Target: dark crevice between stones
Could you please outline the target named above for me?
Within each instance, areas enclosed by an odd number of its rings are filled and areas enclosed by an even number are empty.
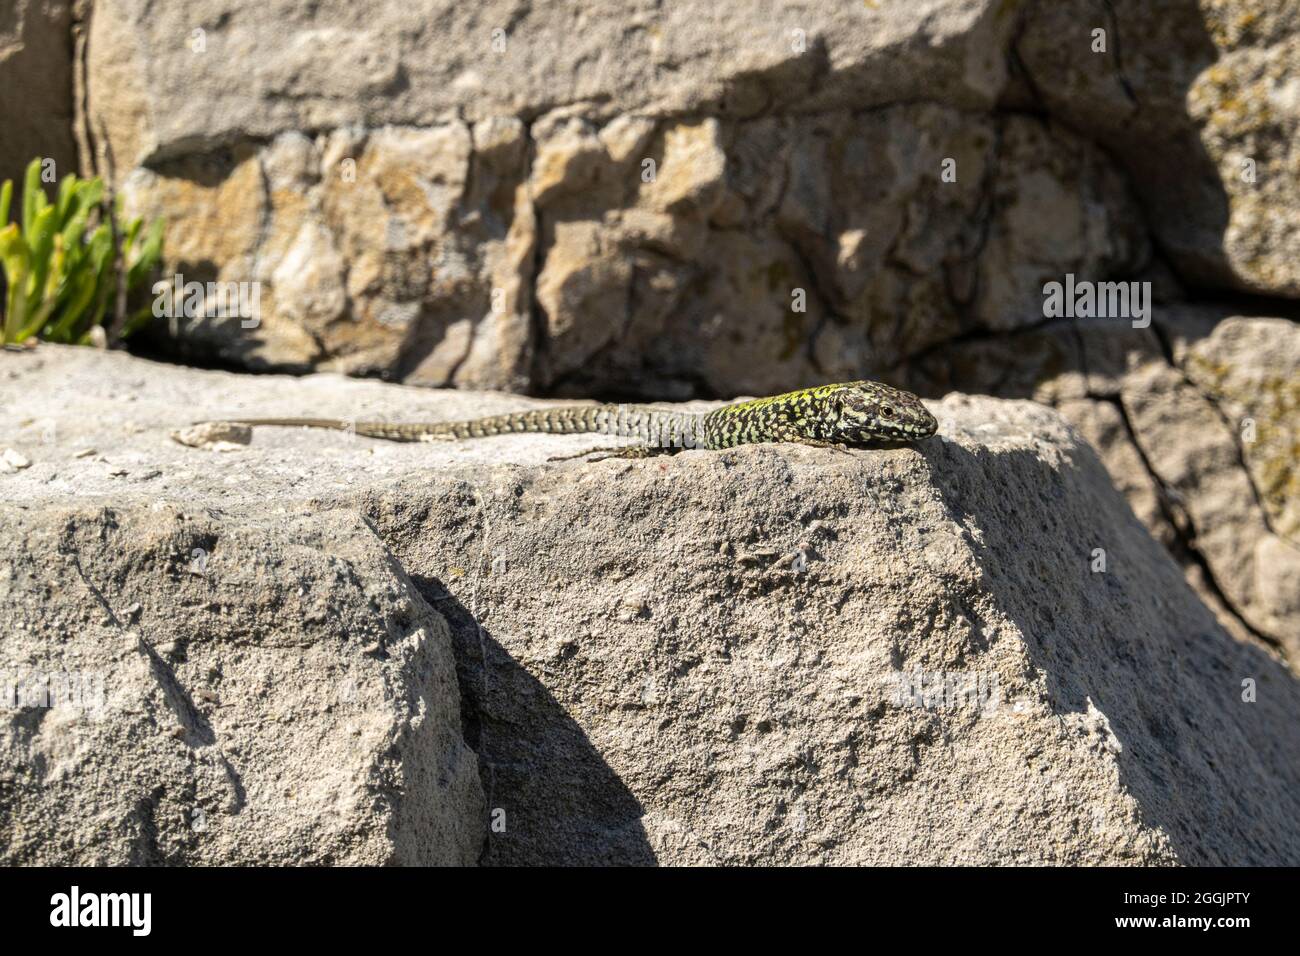
[[[1140,106],[1138,98],[1125,72],[1123,64],[1121,32],[1118,17],[1112,0],[1101,0],[1110,22],[1113,41],[1112,45],[1115,64],[1116,78],[1131,104],[1136,108]]]
[[[95,8],[92,0],[83,5],[73,3],[70,39],[72,45],[73,83],[73,101],[72,119],[73,131],[78,150],[82,154],[79,158],[80,171],[87,179],[97,174],[96,161],[98,150],[96,136],[89,118],[89,37]]]
[[[959,318],[960,327],[967,330],[975,330],[979,328],[976,316],[976,310],[980,295],[982,273],[979,264],[988,244],[998,210],[997,193],[998,180],[1002,170],[1005,133],[1003,117],[1012,113],[996,113],[992,124],[993,140],[990,146],[988,159],[980,189],[980,205],[976,212],[977,230],[977,239],[974,247],[963,260],[969,263],[972,274],[971,286],[968,299],[963,302],[949,294],[950,299],[955,307]]]
[[[1048,112],[1045,97],[1020,53],[1020,46],[1031,19],[1036,3],[1029,3],[1017,10],[1017,19],[1010,35],[1005,53],[1007,65],[1007,81],[999,94],[994,111],[1028,111],[1040,116],[1046,116]]]
[[[1156,490],[1157,504],[1166,523],[1171,530],[1174,547],[1170,549],[1171,556],[1182,566],[1193,565],[1199,570],[1204,584],[1224,609],[1245,632],[1286,659],[1285,647],[1275,638],[1259,630],[1248,621],[1220,585],[1208,560],[1195,543],[1196,535],[1195,524],[1190,516],[1176,506],[1171,493],[1151,462],[1137,438],[1136,430],[1125,406],[1120,398],[1089,393],[1086,397],[1094,401],[1110,404],[1117,411],[1129,442]]]
[[[531,394],[542,394],[537,388],[549,359],[549,337],[547,331],[547,317],[537,295],[538,280],[545,263],[547,251],[542,214],[536,202],[532,200],[530,191],[529,210],[534,219],[530,272],[527,282],[521,284],[527,289],[528,298],[530,339],[528,347],[531,353],[525,359],[530,384],[526,391]],[[538,146],[534,130],[535,119],[525,119],[523,123],[525,142],[525,167],[523,171],[523,181],[528,182],[533,176],[538,156]]]
[[[485,728],[484,705],[486,699],[488,663],[481,649],[481,626],[476,618],[437,578],[411,574],[410,579],[419,594],[446,622],[452,637],[460,707],[461,734],[466,744],[477,756],[486,809],[490,817],[495,803],[495,768],[490,758]],[[483,844],[477,862],[483,865],[489,852],[490,832],[485,827]],[[469,661],[469,649],[477,639],[480,649],[477,661]]]
[[[1045,317],[1039,320],[1011,330],[999,330],[981,326],[970,329],[902,356],[885,366],[890,372],[899,373],[913,366],[921,366],[929,359],[941,354],[946,350],[972,344],[1006,338],[1048,330],[1054,327],[1066,327],[1072,323],[1071,319],[1059,317]],[[980,394],[995,395],[991,390]]]
[[[1181,378],[1186,385],[1193,390],[1209,405],[1220,420],[1231,439],[1237,465],[1241,470],[1250,489],[1256,507],[1267,530],[1276,537],[1294,545],[1299,544],[1276,528],[1262,494],[1257,485],[1237,428],[1221,406],[1216,395],[1196,382],[1176,360],[1171,342],[1167,332],[1157,321],[1150,326],[1166,362]]]

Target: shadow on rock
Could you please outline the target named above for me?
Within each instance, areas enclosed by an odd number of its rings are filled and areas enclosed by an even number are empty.
[[[1062,733],[1087,725],[1109,729],[1097,735],[1114,752],[1121,784],[1137,802],[1144,824],[1164,831],[1181,862],[1194,865],[1296,865],[1300,854],[1300,682],[1265,650],[1233,640],[1192,592],[1172,560],[1146,532],[1107,480],[1094,452],[1082,443],[1058,466],[1028,451],[975,451],[944,440],[917,446],[930,466],[949,513],[957,523],[979,528],[972,542],[986,575],[984,587],[1022,634],[1032,666],[1044,676],[1052,712],[1063,719]],[[1093,572],[1094,548],[1105,549],[1106,571]],[[997,481],[963,481],[982,472],[998,474]],[[1128,622],[1121,631],[1102,624],[1117,619]],[[1081,496],[1086,506],[1064,505]]]
[[[595,748],[585,732],[541,682],[534,678],[437,578],[411,576],[423,596],[444,615],[451,631],[462,704],[462,724],[466,741],[478,755],[481,775],[488,804],[489,828],[482,865],[653,865],[657,862],[641,822],[644,808]]]

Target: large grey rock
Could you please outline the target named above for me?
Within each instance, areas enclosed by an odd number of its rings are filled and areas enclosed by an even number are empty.
[[[146,482],[125,493],[91,489],[63,466],[65,489],[14,495],[0,507],[0,616],[7,636],[0,651],[0,857],[10,864],[473,864],[483,848],[485,814],[477,763],[461,734],[460,703],[446,622],[420,595],[364,518],[351,509],[322,510],[285,498],[264,507],[239,506],[226,494],[188,495],[181,484],[155,497],[146,486],[160,475],[112,475],[111,428],[92,436],[109,455],[71,459],[111,481]],[[74,430],[43,416],[32,467],[84,451]],[[9,389],[20,383],[9,378],[2,406],[16,410]]]
[[[237,316],[180,318],[174,326],[194,350],[244,364],[385,373],[418,384],[564,391],[633,390],[646,396],[757,393],[877,372],[975,328],[1020,328],[1042,320],[1042,277],[1133,273],[1149,256],[1135,201],[1106,155],[1063,129],[1018,117],[991,119],[924,103],[857,113],[745,121],[622,118],[600,125],[578,116],[548,116],[527,127],[513,119],[329,133],[312,138],[286,132],[267,144],[236,148],[223,158],[181,159],[126,177],[131,213],[167,220],[169,267],[191,279],[261,283],[261,320],[251,328]]]
[[[219,761],[228,714],[250,716],[238,732],[251,751],[228,759],[242,774],[274,776],[289,758],[252,742],[312,739],[309,795],[355,790],[369,757],[334,746],[350,717],[301,703],[326,676],[355,666],[363,697],[383,673],[396,692],[363,729],[362,742],[388,734],[424,692],[437,739],[447,742],[446,705],[454,694],[399,675],[421,653],[436,660],[441,616],[453,638],[465,738],[478,754],[489,822],[486,862],[1296,863],[1300,858],[1300,684],[1273,654],[1228,637],[1114,490],[1095,455],[1055,413],[1033,404],[953,396],[935,405],[941,436],[914,448],[851,454],[793,446],[757,446],[639,461],[546,462],[604,441],[582,436],[521,436],[471,443],[396,445],[311,430],[257,429],[251,443],[224,454],[178,445],[166,433],[195,418],[307,413],[345,417],[452,418],[518,407],[520,398],[412,389],[327,376],[292,379],[185,370],[87,350],[44,348],[0,355],[0,442],[30,462],[0,477],[7,526],[40,530],[11,560],[9,576],[65,620],[5,610],[30,626],[24,643],[64,662],[97,647],[135,664],[167,720],[116,722],[105,753],[174,753],[176,779],[224,793]],[[19,846],[64,804],[116,806],[72,770],[56,786],[4,789],[4,845]],[[12,780],[49,771],[48,713],[10,714],[5,764]],[[391,781],[421,762],[427,793],[481,826],[472,795],[455,802],[436,748],[412,741],[384,754]],[[149,640],[171,631],[182,647],[156,650],[175,675],[174,685],[113,625],[74,570],[44,584],[75,559],[121,620]],[[316,822],[339,860],[398,855],[344,813]],[[217,743],[166,736],[181,719],[161,705],[168,687],[193,695],[210,685],[218,701],[194,701]],[[209,579],[186,579],[171,556],[207,542]],[[303,659],[287,701],[253,676]],[[145,806],[188,807],[188,790],[178,782]],[[77,815],[68,840],[87,840],[103,822]],[[71,744],[92,733],[64,717]],[[428,850],[412,829],[401,845]]]
[[[89,45],[90,112],[111,150],[132,213],[167,220],[167,269],[189,279],[260,282],[263,297],[256,327],[223,317],[176,320],[169,327],[191,352],[251,366],[380,373],[414,383],[570,392],[632,388],[650,397],[759,392],[880,369],[977,324],[1010,327],[1034,321],[1042,307],[1025,276],[1139,268],[1146,253],[1130,197],[1100,153],[1061,130],[1013,120],[1009,129],[989,113],[1006,79],[1006,48],[1018,17],[1006,4],[939,2],[849,10],[651,9],[637,3],[608,3],[579,18],[559,8],[480,10],[471,18],[441,2],[379,6],[345,32],[351,14],[333,3],[293,16],[284,2],[231,12],[220,3],[160,12],[132,0],[98,4]],[[230,62],[246,62],[246,83],[228,83]],[[1077,234],[1083,210],[1104,220]],[[923,77],[931,102],[916,102],[914,86]],[[503,49],[492,46],[495,26],[507,31]]]
[[[265,294],[256,328],[222,318],[180,319],[168,331],[188,351],[248,366],[377,373],[414,383],[579,394],[630,391],[657,398],[758,392],[885,371],[975,332],[1021,328],[1042,318],[1042,283],[1070,273],[1098,281],[1143,273],[1153,236],[1184,284],[1299,296],[1295,136],[1299,123],[1295,12],[1248,0],[1159,4],[958,0],[816,8],[793,4],[659,4],[617,0],[582,9],[491,4],[468,11],[444,0],[371,4],[362,15],[338,0],[302,7],[292,0],[250,6],[215,0],[164,9],[140,0],[96,3],[87,50],[87,123],[98,132],[96,165],[121,183],[133,212],[167,219],[167,269],[197,280],[259,281]]]
[[[861,375],[912,375],[937,397],[932,364],[964,366],[950,386],[1051,401],[1095,443],[1131,505],[1233,632],[1300,651],[1295,579],[1296,495],[1287,429],[1270,424],[1251,445],[1224,416],[1285,421],[1287,389],[1242,378],[1253,366],[1286,383],[1296,348],[1282,330],[1233,338],[1227,380],[1204,322],[1196,349],[1117,329],[1079,343],[1040,333],[1043,282],[1063,277],[1153,279],[1163,300],[1209,287],[1300,294],[1296,11],[1266,3],[937,2],[816,11],[797,6],[653,9],[629,1],[589,9],[480,7],[472,15],[439,0],[372,5],[361,24],[338,3],[301,12],[288,0],[232,12],[226,0],[160,11],[138,0],[97,3],[88,55],[89,115],[110,150],[131,211],[168,221],[168,269],[190,279],[259,282],[262,314],[252,329],[235,317],[179,318],[168,325],[191,355],[259,368],[326,369],[430,385],[658,398],[761,393]],[[1134,360],[1100,341],[1140,343]],[[229,84],[229,63],[244,63],[247,82]]]
[[[426,126],[456,114],[471,122],[506,116],[528,118],[578,103],[607,120],[620,115],[727,111],[744,116],[793,108],[814,112],[872,107],[912,97],[914,78],[926,76],[929,95],[957,106],[991,107],[1006,75],[998,41],[1014,27],[1013,12],[994,0],[930,0],[902,5],[808,6],[747,0],[726,5],[680,4],[666,8],[650,0],[613,0],[585,7],[497,2],[467,6],[443,0],[375,3],[362,8],[343,0],[328,0],[305,7],[297,0],[245,5],[215,0],[159,8],[145,0],[98,0],[90,40],[90,92],[123,169],[282,133],[391,125]]]

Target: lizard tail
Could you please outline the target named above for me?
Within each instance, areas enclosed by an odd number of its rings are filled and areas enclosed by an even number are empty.
[[[294,418],[238,418],[221,421],[252,426],[307,427],[349,432],[358,435],[394,441],[414,442],[428,440],[442,429],[435,425],[414,427],[391,423],[355,421],[343,419]]]
[[[354,424],[345,420],[304,418],[233,418],[219,420],[224,423],[239,424],[254,426],[311,427],[337,430],[347,430]],[[208,422],[201,422],[195,424],[208,424]]]
[[[660,446],[695,447],[701,443],[701,415],[638,405],[589,405],[540,408],[470,420],[432,423],[396,423],[304,418],[241,418],[228,421],[253,426],[311,427],[350,432],[361,436],[401,442],[424,442],[451,439],[471,439],[518,433],[574,434],[579,433],[596,433],[640,439],[644,443]]]

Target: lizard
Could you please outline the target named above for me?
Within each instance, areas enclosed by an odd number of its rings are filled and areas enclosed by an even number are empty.
[[[566,458],[577,458],[602,452],[614,452],[607,457],[637,458],[695,448],[719,450],[752,443],[787,442],[840,449],[902,445],[928,438],[937,431],[938,423],[916,395],[880,383],[863,380],[802,389],[768,397],[736,402],[708,412],[697,413],[645,405],[585,404],[535,409],[464,421],[425,423],[365,422],[318,418],[245,418],[228,420],[239,425],[326,428],[389,441],[422,442],[489,437],[517,433],[575,434],[592,433],[639,439],[640,445],[594,449]]]

